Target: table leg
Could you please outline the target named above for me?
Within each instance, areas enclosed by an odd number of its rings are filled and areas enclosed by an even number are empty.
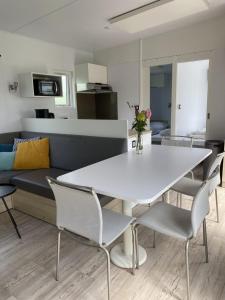
[[[123,243],[118,244],[112,248],[110,253],[111,259],[112,262],[117,266],[123,268],[132,268],[132,235],[131,228],[128,228],[125,232],[123,238]],[[128,216],[132,216],[132,210],[133,204],[127,201],[123,201],[123,214]],[[147,258],[147,254],[144,248],[140,246],[139,247],[139,265],[141,265],[145,262]]]
[[[10,209],[9,209],[7,204],[4,198],[2,196],[2,200],[4,204],[8,214],[9,214],[9,216],[13,224],[19,238],[21,239],[21,235],[20,234],[16,223],[10,211]]]

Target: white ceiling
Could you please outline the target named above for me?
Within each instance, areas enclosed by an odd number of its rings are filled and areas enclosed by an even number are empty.
[[[194,12],[191,16],[145,30],[141,32],[131,34],[123,31],[108,23],[108,19],[154,1],[155,0],[0,0],[0,29],[59,44],[89,51],[111,47],[144,37],[151,35],[161,33],[179,27],[196,22],[225,13],[225,0],[203,0],[209,3],[209,10],[199,13]],[[200,1],[198,0],[187,0],[187,5],[192,1]],[[107,25],[110,29],[104,29]]]

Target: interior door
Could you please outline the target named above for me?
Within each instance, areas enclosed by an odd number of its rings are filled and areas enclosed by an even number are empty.
[[[204,135],[206,131],[207,102],[208,94],[208,78],[209,60],[198,60],[194,61],[179,62],[177,63],[176,78],[176,98],[175,121],[175,134],[183,136],[192,135]]]

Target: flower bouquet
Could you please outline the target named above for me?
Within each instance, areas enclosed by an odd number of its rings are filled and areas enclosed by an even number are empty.
[[[148,124],[148,120],[150,120],[152,114],[150,109],[140,111],[136,109],[135,112],[135,117],[134,121],[132,125],[132,129],[135,129],[137,133],[136,150],[137,154],[141,154],[143,150],[143,132],[145,131]]]

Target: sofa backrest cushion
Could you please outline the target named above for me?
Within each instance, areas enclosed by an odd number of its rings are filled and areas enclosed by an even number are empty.
[[[26,142],[21,142],[17,144],[16,157],[15,155],[14,168],[16,170],[45,169],[50,167],[49,150],[49,141],[48,137],[43,139],[35,140],[30,140]]]
[[[38,136],[42,138],[49,137],[50,153],[50,167],[57,168],[72,171],[86,166],[123,153],[127,151],[127,139],[119,138],[112,138],[98,137],[75,135],[52,134],[48,133],[25,132],[21,132],[21,138],[28,138]]]
[[[14,144],[14,138],[20,138],[20,132],[13,132],[9,133],[1,133],[0,136],[0,144]]]

